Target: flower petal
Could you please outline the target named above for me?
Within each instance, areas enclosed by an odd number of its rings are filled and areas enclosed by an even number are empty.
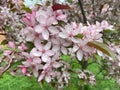
[[[51,79],[50,75],[46,75],[45,80],[45,81],[49,83],[50,81],[51,83]]]
[[[45,45],[44,49],[45,47],[45,50],[49,50],[51,47],[51,42],[49,42]]]
[[[46,40],[50,39],[49,38],[49,32],[46,30],[45,29],[42,33],[43,38]]]
[[[35,48],[33,48],[30,53],[31,56],[39,56],[37,57],[41,56],[42,53]]]
[[[44,78],[45,74],[43,72],[38,78],[38,82],[39,82]]]
[[[35,26],[34,30],[35,28],[35,32],[39,33],[43,33],[42,32],[44,29],[44,27],[40,25],[36,25],[38,26]]]
[[[68,36],[66,33],[60,32],[59,35],[61,38],[67,38]]]
[[[59,31],[56,27],[52,27],[52,26],[48,28],[50,32],[50,33],[55,34],[59,33]]]
[[[83,53],[80,49],[76,54],[77,54],[77,57],[80,62],[83,58]]]
[[[67,49],[65,47],[61,47],[61,52],[66,55],[67,53]]]
[[[51,50],[48,50],[44,53],[47,54],[48,56],[52,56],[56,53],[55,52]]]
[[[50,57],[45,54],[43,54],[42,57],[42,61],[44,62],[48,62],[52,59]]]

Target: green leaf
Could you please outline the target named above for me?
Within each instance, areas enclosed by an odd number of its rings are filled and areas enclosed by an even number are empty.
[[[11,32],[12,30],[11,26],[8,26],[6,27],[7,29],[6,28],[7,32]]]
[[[114,54],[109,48],[107,45],[97,41],[90,41],[92,42],[88,42],[87,45],[90,45],[88,46],[93,47],[101,51],[114,59],[115,59],[115,55]]]
[[[29,52],[33,49],[34,45],[32,42],[27,42],[26,45],[28,49],[28,53]]]
[[[8,44],[8,41],[6,39],[2,41],[1,44],[3,45]]]
[[[12,62],[11,68],[16,68],[17,66],[22,64],[22,61],[25,61],[23,60],[19,60],[17,61],[13,63]]]
[[[0,57],[4,56],[3,55],[3,51],[0,51]]]
[[[85,36],[82,34],[77,34],[77,35],[73,37],[77,38],[81,38],[81,39]]]
[[[61,56],[62,60],[66,61],[70,61],[71,59],[70,55],[63,55]]]
[[[22,10],[24,10],[30,13],[32,12],[30,8],[29,8],[24,5],[22,5]]]

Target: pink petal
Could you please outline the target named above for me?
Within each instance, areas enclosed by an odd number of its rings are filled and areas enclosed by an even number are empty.
[[[36,77],[38,77],[38,71],[35,67],[35,69],[33,69],[33,75]]]
[[[51,47],[51,42],[49,42],[45,45],[44,49],[45,47],[45,50],[49,50]]]
[[[60,15],[56,18],[59,20],[67,21],[66,20],[66,18],[67,16],[63,14],[64,15]]]
[[[35,32],[40,33],[42,33],[44,29],[44,27],[40,25],[37,25],[35,28]]]
[[[59,35],[61,38],[67,38],[68,36],[66,33],[60,32]]]
[[[44,53],[47,54],[48,56],[52,56],[56,53],[55,52],[51,50],[48,50]]]
[[[46,40],[50,39],[49,38],[49,32],[46,30],[45,29],[42,33],[43,38]]]
[[[38,78],[39,83],[44,77],[45,75],[43,72]]]
[[[49,83],[51,82],[51,78],[50,75],[48,75],[45,77],[45,81]]]
[[[41,56],[42,53],[35,48],[33,48],[30,53],[30,55],[35,56],[39,56],[37,57]]]
[[[60,48],[60,46],[58,45],[53,45],[55,46],[51,49],[55,52],[57,52]]]
[[[34,63],[39,64],[41,63],[41,59],[39,58],[34,58],[33,61]]]
[[[44,54],[42,56],[42,60],[43,62],[47,62],[51,61],[51,59],[48,55]]]
[[[11,54],[13,52],[9,50],[5,50],[3,54],[3,55],[7,56]]]
[[[10,41],[8,43],[9,47],[14,48],[15,48],[15,46],[14,42]]]
[[[54,68],[58,68],[62,65],[60,63],[54,62],[53,66]]]
[[[83,58],[83,53],[80,49],[76,54],[77,54],[77,57],[80,62]]]
[[[41,44],[41,40],[38,38],[34,40],[34,44],[37,49],[41,51],[43,48],[43,46]]]
[[[26,71],[26,67],[22,67],[22,72],[25,76],[27,69]]]
[[[52,26],[48,28],[50,32],[50,33],[55,34],[59,33],[59,31],[56,27],[52,27]]]
[[[67,49],[65,47],[61,47],[61,49],[62,53],[66,55],[67,53]]]

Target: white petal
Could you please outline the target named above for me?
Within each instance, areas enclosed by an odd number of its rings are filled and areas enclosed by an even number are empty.
[[[74,45],[73,48],[73,52],[75,52],[80,48],[76,45]]]
[[[38,38],[34,40],[34,43],[35,47],[41,51],[43,47],[41,44],[41,40]]]
[[[77,57],[80,62],[83,58],[83,53],[80,49],[76,54],[77,54]]]
[[[53,65],[54,68],[59,68],[62,64],[55,62]]]
[[[46,30],[45,29],[42,33],[43,38],[46,40],[50,39],[49,38],[49,32]]]
[[[45,54],[43,54],[42,57],[42,61],[44,62],[48,62],[52,59],[50,57]]]
[[[50,81],[51,83],[51,78],[48,74],[45,78],[45,81],[49,83]]]
[[[66,33],[60,32],[59,35],[61,38],[67,38],[68,36]]]
[[[38,71],[35,69],[33,69],[33,75],[36,77],[38,77]]]
[[[33,41],[35,37],[35,34],[33,33],[31,33],[26,36],[26,41]]]
[[[50,32],[50,33],[55,34],[59,33],[59,31],[56,27],[52,27],[52,26],[48,28]]]
[[[61,47],[61,52],[66,55],[67,53],[67,49],[65,47]]]
[[[33,48],[30,53],[31,56],[41,56],[42,53],[35,48]]]
[[[34,28],[35,30],[35,32],[39,33],[43,33],[41,32],[45,29],[43,28],[45,27],[38,25]]]
[[[44,53],[47,54],[48,56],[52,56],[56,53],[55,52],[51,50],[48,50]]]
[[[59,39],[58,38],[54,38],[50,40],[53,42],[51,43],[56,44],[60,44]]]
[[[33,62],[37,64],[41,63],[41,59],[39,58],[35,58],[34,57]]]
[[[39,77],[38,79],[39,83],[44,77],[46,75],[42,73]]]
[[[44,49],[45,47],[45,50],[49,50],[51,47],[51,42],[49,42],[45,45]]]
[[[56,52],[60,49],[60,46],[58,45],[53,45],[55,46],[51,49]]]

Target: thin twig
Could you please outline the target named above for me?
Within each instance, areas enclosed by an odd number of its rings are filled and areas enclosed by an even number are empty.
[[[0,35],[4,35],[5,37],[6,33],[0,33]]]
[[[9,63],[6,68],[2,71],[0,71],[0,78],[11,66],[12,62],[12,58],[10,57],[9,56],[10,60]]]
[[[95,24],[95,6],[94,5],[95,1],[93,0],[92,1],[92,5],[93,13],[93,18]]]
[[[86,25],[87,23],[87,19],[85,15],[85,13],[83,7],[81,0],[78,0],[81,11],[81,12],[83,16],[83,20]]]

